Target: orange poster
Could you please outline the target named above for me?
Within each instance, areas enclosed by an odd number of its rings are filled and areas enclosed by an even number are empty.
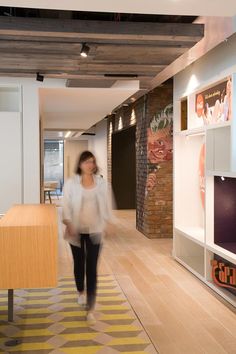
[[[196,119],[202,119],[204,125],[215,124],[220,122],[224,122],[230,120],[232,116],[232,80],[230,76],[222,82],[214,86],[196,94],[195,103],[195,109]]]

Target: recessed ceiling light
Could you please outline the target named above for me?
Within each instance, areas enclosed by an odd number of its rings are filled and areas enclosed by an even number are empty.
[[[67,138],[71,135],[71,131],[69,131],[65,134],[65,138]]]
[[[82,57],[87,57],[89,52],[90,48],[87,44],[84,43],[82,46],[80,54]]]

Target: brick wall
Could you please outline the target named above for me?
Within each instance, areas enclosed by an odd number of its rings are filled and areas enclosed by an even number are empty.
[[[136,123],[136,185],[137,189],[136,193],[137,197],[136,204],[136,225],[137,229],[149,238],[161,238],[172,237],[172,222],[173,218],[172,207],[172,178],[173,180],[172,160],[161,162],[157,164],[152,164],[148,161],[147,146],[147,130],[150,126],[150,122],[156,112],[161,110],[169,104],[173,102],[173,85],[169,83],[157,88],[145,96],[141,98],[128,107],[122,107],[116,114],[109,117],[107,121],[108,125],[108,179],[111,183],[112,171],[112,146],[112,133],[120,129],[125,129]],[[155,180],[155,184],[151,190],[146,190],[147,178],[151,172]]]

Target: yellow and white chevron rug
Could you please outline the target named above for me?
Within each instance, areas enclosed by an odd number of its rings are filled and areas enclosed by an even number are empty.
[[[68,354],[115,354],[119,353],[128,354],[153,354],[157,353],[145,331],[140,323],[115,279],[110,275],[99,276],[98,294],[97,298],[96,315],[97,323],[93,326],[89,326],[86,321],[86,313],[77,303],[77,293],[75,288],[74,279],[71,277],[66,277],[60,280],[56,289],[38,289],[16,290],[14,301],[14,323],[7,323],[7,291],[0,291],[0,353],[55,354],[63,353]],[[6,347],[5,344],[9,339],[18,339],[22,342],[14,347]]]

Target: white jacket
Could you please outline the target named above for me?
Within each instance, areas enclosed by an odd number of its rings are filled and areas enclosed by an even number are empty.
[[[81,176],[79,175],[75,175],[68,179],[65,184],[63,190],[64,197],[63,198],[63,221],[70,221],[77,230],[79,229],[79,222],[78,224],[80,210],[81,208],[82,195]],[[98,205],[102,221],[101,227],[103,230],[107,222],[113,223],[115,219],[112,212],[112,191],[104,179],[100,176],[94,175],[95,182],[97,187],[96,189]],[[71,243],[75,243],[71,236],[65,232],[64,237],[67,241]]]

